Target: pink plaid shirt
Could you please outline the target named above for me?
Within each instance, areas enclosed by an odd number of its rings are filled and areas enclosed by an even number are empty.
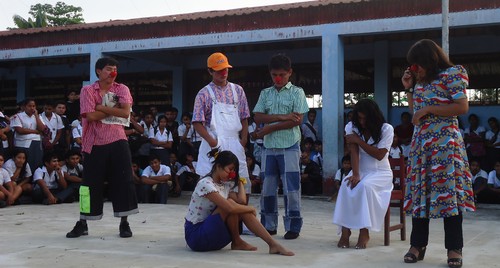
[[[96,105],[102,103],[102,97],[99,92],[100,90],[99,83],[95,81],[95,83],[82,88],[80,96],[80,111],[82,115],[82,126],[83,130],[82,137],[82,151],[86,153],[90,153],[93,145],[105,145],[120,140],[127,140],[123,126],[119,125],[104,124],[100,121],[89,122],[86,118],[86,113],[94,112]],[[114,92],[119,98],[119,103],[132,104],[133,100],[128,87],[122,84],[114,83],[113,84],[108,92]]]

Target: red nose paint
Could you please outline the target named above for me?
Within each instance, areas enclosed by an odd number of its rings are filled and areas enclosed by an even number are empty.
[[[281,84],[282,80],[282,77],[276,76],[278,77],[274,77],[274,80],[275,84]]]
[[[227,69],[223,69],[223,70],[218,71],[219,74],[223,76],[227,75],[228,71]]]
[[[416,64],[414,64],[409,67],[410,71],[415,72],[419,71],[418,70],[418,65]]]
[[[234,179],[236,176],[236,172],[232,171],[230,172],[229,173],[228,178],[230,179]]]
[[[117,76],[117,72],[115,71],[111,72],[110,72],[109,76],[112,78],[116,77]]]

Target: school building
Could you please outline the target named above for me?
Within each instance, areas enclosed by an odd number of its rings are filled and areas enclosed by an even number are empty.
[[[26,97],[33,97],[40,103],[47,99],[63,99],[67,89],[80,89],[82,85],[96,80],[94,69],[95,60],[103,56],[112,56],[120,61],[118,81],[130,86],[137,109],[155,104],[160,110],[171,105],[182,111],[191,111],[196,92],[211,80],[206,70],[206,58],[212,53],[218,51],[226,53],[232,66],[229,80],[244,86],[252,110],[261,90],[272,83],[266,66],[270,57],[282,51],[292,58],[294,74],[291,81],[303,87],[309,99],[310,107],[317,107],[324,147],[324,168],[325,176],[332,176],[337,168],[343,145],[344,111],[358,99],[365,96],[373,96],[391,123],[397,126],[400,114],[408,109],[400,80],[403,70],[407,67],[406,52],[415,41],[427,37],[441,44],[441,1],[433,0],[406,1],[396,0],[325,0],[291,4],[146,18],[35,29],[0,31],[0,102],[8,113],[15,110],[16,103]],[[500,110],[500,0],[451,0],[449,4],[450,59],[455,63],[465,65],[470,75],[469,99],[471,104],[470,112],[478,114],[485,124],[488,116],[496,116]]]

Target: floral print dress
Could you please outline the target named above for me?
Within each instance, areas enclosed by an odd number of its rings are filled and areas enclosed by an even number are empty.
[[[471,176],[463,139],[458,127],[458,121],[456,116],[437,116],[433,114],[428,114],[422,118],[420,124],[415,126],[409,157],[408,175],[406,179],[405,210],[407,214],[417,218],[439,218],[455,216],[462,212],[475,210],[474,197],[471,182]],[[439,78],[428,84],[416,84],[413,96],[414,112],[426,106],[447,105],[458,99],[466,98],[466,88],[468,84],[468,76],[466,70],[461,66],[457,65],[444,70],[439,73]]]

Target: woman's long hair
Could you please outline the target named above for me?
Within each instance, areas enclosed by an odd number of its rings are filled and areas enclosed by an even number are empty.
[[[453,66],[453,63],[449,59],[440,46],[439,46],[433,41],[429,39],[423,39],[416,42],[410,49],[407,54],[407,59],[408,63],[420,65],[422,67],[426,70],[426,75],[423,80],[427,83],[429,83],[433,80],[437,79],[439,72],[443,70]]]
[[[378,143],[381,139],[382,126],[386,122],[382,113],[376,102],[370,99],[362,99],[356,103],[353,110],[353,117],[352,121],[355,127],[359,129],[361,136],[364,130],[368,130],[374,142],[372,145]],[[359,121],[358,113],[362,113],[366,118],[365,128],[362,127]],[[364,139],[363,137],[360,138]]]
[[[13,178],[17,181],[20,181],[24,179],[26,175],[26,169],[28,162],[28,156],[26,152],[24,150],[20,149],[15,149],[12,154],[11,160],[15,162],[15,158],[20,154],[24,154],[25,156],[25,160],[21,169],[19,176],[19,178]]]
[[[216,156],[213,162],[212,163],[212,167],[211,171],[206,175],[212,177],[218,167],[223,168],[231,164],[234,164],[234,172],[236,172],[236,176],[233,180],[234,184],[234,187],[238,186],[239,176],[239,161],[235,154],[230,151],[220,151]]]

